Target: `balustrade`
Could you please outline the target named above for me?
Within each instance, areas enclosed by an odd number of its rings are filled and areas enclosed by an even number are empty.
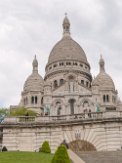
[[[43,123],[54,122],[63,121],[61,122],[70,121],[87,120],[94,120],[101,119],[114,118],[118,118],[116,117],[120,118],[121,117],[122,119],[122,112],[120,111],[108,111],[106,112],[91,112],[78,114],[70,115],[53,116],[37,116],[39,117],[29,116],[13,117],[8,117],[4,119],[4,123],[10,123],[8,124],[15,123],[40,123],[38,122]]]

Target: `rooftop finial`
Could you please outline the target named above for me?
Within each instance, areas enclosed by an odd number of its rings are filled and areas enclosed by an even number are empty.
[[[32,64],[33,66],[33,72],[38,72],[38,62],[36,58],[36,54],[35,56]]]
[[[65,36],[69,36],[70,34],[70,23],[68,18],[67,17],[67,13],[65,13],[65,17],[63,21],[63,35]]]
[[[100,56],[99,66],[100,64],[100,72],[105,72],[105,64],[104,60],[102,56],[102,53]]]

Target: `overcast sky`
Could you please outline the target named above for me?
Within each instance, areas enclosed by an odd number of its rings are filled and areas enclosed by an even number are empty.
[[[36,53],[39,64],[39,70],[40,74],[44,77],[45,71],[45,66],[48,60],[49,55],[52,48],[58,40],[60,40],[62,36],[62,22],[64,17],[64,13],[67,11],[71,26],[71,32],[72,38],[80,44],[84,50],[87,56],[87,58],[91,66],[91,71],[93,77],[97,75],[99,71],[99,67],[98,65],[100,54],[102,54],[106,64],[106,71],[112,78],[119,93],[122,100],[122,42],[122,0],[0,0],[0,107],[7,107],[12,104],[18,104],[20,100],[23,85],[27,77],[31,74],[32,68],[32,59]]]

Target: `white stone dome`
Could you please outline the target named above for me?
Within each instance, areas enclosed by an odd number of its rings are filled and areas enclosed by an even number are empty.
[[[34,91],[39,91],[43,92],[44,81],[42,77],[41,76],[40,74],[39,76],[38,69],[38,62],[36,58],[36,55],[35,57],[32,64],[33,66],[33,71],[31,75],[29,76],[25,82],[24,86],[24,90],[25,92]]]
[[[32,73],[27,79],[25,82],[24,87],[24,91],[28,91],[26,92],[31,91],[38,91],[43,92],[44,81],[42,77],[37,73]]]
[[[95,86],[96,85],[100,87],[100,89],[109,90],[115,90],[115,86],[113,81],[111,77],[105,72],[105,67],[104,66],[105,64],[103,59],[101,55],[101,57],[99,63],[100,68],[100,72],[94,80],[93,79],[92,86]]]
[[[49,64],[51,64],[58,61],[63,61],[72,60],[76,61],[83,62],[89,65],[88,61],[87,60],[86,55],[84,51],[78,43],[71,38],[70,33],[70,23],[66,15],[64,19],[62,26],[63,24],[63,38],[57,43],[56,44],[53,48],[49,56],[48,63]]]
[[[107,89],[111,90],[115,90],[115,86],[113,81],[111,77],[106,73],[104,72],[100,72],[97,76],[93,81],[92,85],[95,86],[96,85],[100,87],[102,89],[104,89],[109,90]]]
[[[48,64],[49,64],[59,61],[74,60],[80,61],[85,63],[88,64],[87,59],[85,53],[79,44],[73,40],[70,36],[66,36],[62,38],[53,48],[51,52],[48,60]]]

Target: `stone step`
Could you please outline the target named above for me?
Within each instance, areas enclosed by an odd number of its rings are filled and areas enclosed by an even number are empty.
[[[68,149],[68,154],[73,163],[86,163],[76,154],[72,151],[72,150]]]
[[[83,159],[85,163],[122,163],[122,151],[108,151],[102,152],[102,151],[100,152],[77,152],[78,156]]]

